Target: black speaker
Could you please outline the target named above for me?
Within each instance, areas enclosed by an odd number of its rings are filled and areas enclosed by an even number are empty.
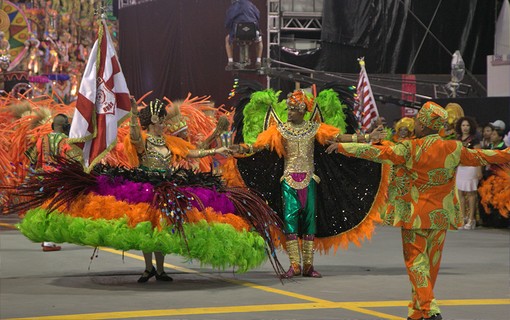
[[[245,41],[252,41],[256,39],[257,33],[257,28],[255,24],[256,23],[249,22],[245,22],[241,23],[237,23],[235,36],[236,40]]]

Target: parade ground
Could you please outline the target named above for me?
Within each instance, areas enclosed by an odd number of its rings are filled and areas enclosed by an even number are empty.
[[[269,263],[243,274],[238,274],[230,270],[214,270],[195,261],[185,261],[181,256],[166,256],[166,271],[174,278],[174,282],[158,282],[153,278],[143,285],[136,282],[144,269],[143,255],[138,251],[123,252],[101,247],[96,253],[92,247],[63,244],[60,252],[42,252],[40,243],[33,243],[12,227],[18,220],[8,216],[0,218],[0,319],[191,319],[276,319],[280,320],[303,319],[406,319],[407,305],[411,290],[403,262],[399,229],[383,226],[378,227],[371,240],[364,243],[362,247],[352,247],[327,256],[316,254],[315,267],[324,277],[320,279],[300,277],[279,282]],[[506,320],[510,314],[510,229],[478,228],[472,231],[452,231],[447,234],[442,263],[435,291],[444,319],[467,319]],[[289,267],[285,252],[279,252],[279,258],[284,268]]]

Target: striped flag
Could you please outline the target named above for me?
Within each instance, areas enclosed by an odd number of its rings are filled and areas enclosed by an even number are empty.
[[[69,142],[75,144],[83,150],[84,167],[87,172],[105,156],[115,145],[117,141],[117,128],[129,115],[131,108],[129,91],[106,24],[102,19],[98,32],[98,37],[91,51],[83,76],[78,95],[77,103],[70,130]]]
[[[355,108],[355,114],[359,122],[360,122],[362,131],[366,132],[379,117],[378,111],[369,81],[365,68],[364,58],[358,59],[361,69],[359,75],[358,83],[357,88],[357,96]]]

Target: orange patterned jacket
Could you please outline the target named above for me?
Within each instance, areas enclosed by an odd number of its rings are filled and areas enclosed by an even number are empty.
[[[418,139],[407,140],[391,146],[380,146],[351,143],[340,143],[337,151],[345,155],[393,165],[396,171],[393,191],[388,195],[390,204],[394,209],[386,213],[382,212],[383,220],[388,221],[393,225],[408,229],[455,229],[462,225],[455,183],[456,168],[460,165],[469,166],[482,166],[492,163],[503,163],[510,162],[510,148],[501,151],[464,148],[460,141],[450,140],[443,140],[439,135],[435,134]]]

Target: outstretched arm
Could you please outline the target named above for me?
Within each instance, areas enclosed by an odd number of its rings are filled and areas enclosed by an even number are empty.
[[[360,158],[380,163],[395,164],[403,164],[410,156],[410,145],[404,143],[388,146],[379,146],[357,143],[332,143],[327,149],[328,153],[336,152],[351,157]]]
[[[258,152],[264,149],[263,147],[255,147],[251,144],[239,144],[237,145],[233,145],[229,147],[230,152],[236,154],[253,154]]]
[[[460,164],[466,166],[484,166],[490,164],[497,164],[506,163],[510,162],[510,148],[506,148],[505,150],[495,150],[475,149],[471,149],[462,147],[461,153]]]
[[[222,148],[206,149],[199,149],[189,150],[187,156],[187,158],[201,158],[218,154],[227,155],[231,152],[230,151],[229,149],[225,147],[220,147]]]

